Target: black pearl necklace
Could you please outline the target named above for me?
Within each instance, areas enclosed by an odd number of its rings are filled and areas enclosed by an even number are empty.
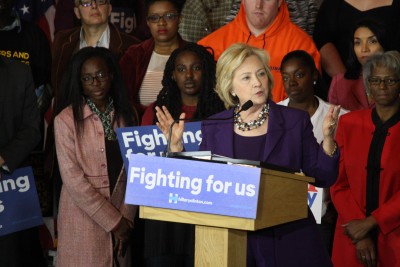
[[[269,104],[264,104],[264,105],[261,111],[258,115],[257,119],[253,120],[249,122],[243,122],[241,118],[240,113],[234,116],[234,123],[237,128],[242,131],[249,131],[253,129],[255,129],[259,127],[265,122],[269,115]],[[234,113],[237,113],[239,110],[239,105],[240,107],[239,103],[235,108]]]

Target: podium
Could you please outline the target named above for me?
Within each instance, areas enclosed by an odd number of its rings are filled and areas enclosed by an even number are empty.
[[[189,211],[146,206],[140,206],[140,218],[147,219],[192,224],[196,225],[195,236],[195,267],[241,267],[246,266],[247,231],[253,231],[289,222],[308,217],[307,198],[308,183],[314,182],[314,179],[306,176],[264,168],[260,168],[260,178],[257,210],[255,219],[244,218],[198,212]],[[220,164],[218,163],[208,163],[211,164]]]

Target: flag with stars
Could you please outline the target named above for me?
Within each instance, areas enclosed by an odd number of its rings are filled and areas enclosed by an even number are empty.
[[[45,33],[48,38],[49,42],[51,43],[53,39],[54,27],[54,21],[55,9],[53,4],[53,0],[18,0],[16,4],[16,10],[19,14],[21,19],[28,21],[36,22]]]
[[[18,2],[17,0],[16,8],[20,15],[22,19],[29,21],[36,21],[41,18],[40,17],[44,15],[47,10],[53,5],[53,1],[51,0],[19,0]]]

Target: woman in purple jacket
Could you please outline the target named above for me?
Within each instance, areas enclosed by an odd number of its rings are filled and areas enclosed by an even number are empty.
[[[234,44],[223,53],[217,64],[217,82],[216,91],[229,109],[213,116],[214,119],[233,118],[219,121],[211,120],[203,121],[201,150],[211,150],[212,153],[234,158],[263,161],[271,164],[283,166],[299,172],[303,171],[306,175],[316,177],[315,185],[319,187],[327,187],[333,184],[337,177],[339,153],[334,138],[340,107],[331,106],[323,124],[323,131],[324,139],[321,145],[316,142],[309,116],[306,112],[276,105],[271,99],[271,92],[273,85],[273,79],[269,67],[269,58],[265,51],[243,44]],[[282,266],[309,267],[332,266],[330,258],[325,248],[313,216],[310,210],[308,218],[248,233],[247,266]],[[181,121],[174,126],[171,138],[171,151],[182,151],[183,147],[181,139],[185,122]],[[157,108],[158,124],[163,133],[168,136],[168,130],[173,120],[167,109],[163,108]],[[254,105],[238,114],[243,106],[249,99]],[[181,114],[180,119],[184,118],[186,114]]]

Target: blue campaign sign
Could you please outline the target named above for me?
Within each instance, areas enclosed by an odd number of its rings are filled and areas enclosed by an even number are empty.
[[[152,156],[160,156],[166,150],[167,140],[163,134],[155,124],[150,126],[141,126],[121,128],[117,128],[116,131],[121,152],[126,167],[127,169],[130,154],[142,154]],[[201,132],[201,122],[192,122],[188,123],[185,123],[185,130],[183,136],[183,141],[186,151],[198,151],[202,139]]]
[[[43,224],[43,220],[33,174],[31,166],[15,170],[11,175],[2,174],[2,177],[0,181],[0,236]]]
[[[260,168],[180,159],[157,157],[150,157],[143,155],[130,155],[128,174],[128,180],[125,203],[131,204],[189,211],[256,219],[256,216],[261,170]]]
[[[132,33],[135,28],[136,28],[137,24],[136,17],[133,9],[121,7],[114,6],[113,5],[112,10],[110,17],[110,22],[114,24],[119,30],[128,34]]]

